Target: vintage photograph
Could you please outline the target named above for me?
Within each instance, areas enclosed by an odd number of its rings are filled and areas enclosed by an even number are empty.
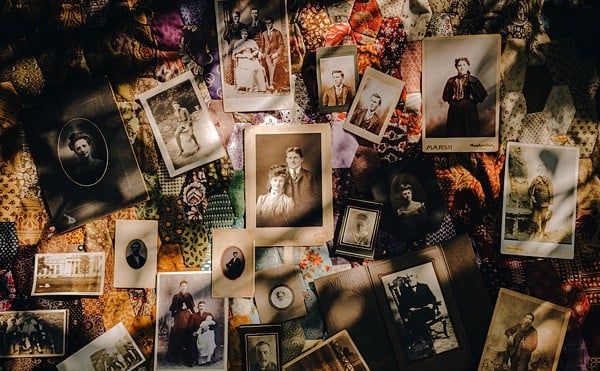
[[[485,35],[469,35],[449,37],[431,37],[423,39],[423,82],[423,152],[495,152],[498,148],[500,67],[501,37],[497,34],[487,34]]]
[[[279,323],[306,315],[307,313],[302,289],[296,273],[296,268],[294,264],[283,264],[277,267],[261,270],[256,272],[256,284],[255,300],[261,323]]]
[[[571,312],[570,308],[564,307],[504,288],[500,288],[479,366],[478,371],[525,370],[557,370],[559,359]]]
[[[38,104],[29,106],[23,110],[23,127],[36,168],[45,203],[53,225],[59,233],[74,229],[112,212],[138,203],[147,199],[148,195],[142,175],[137,163],[108,79],[100,79],[83,84],[74,89],[56,94]]]
[[[243,371],[277,371],[281,370],[281,351],[280,347],[281,335],[281,324],[270,324],[268,325],[241,325],[239,328],[242,350]]]
[[[254,241],[251,231],[246,229],[215,229],[212,233],[212,296],[215,298],[238,297],[252,297],[254,294],[254,269],[255,265],[254,252]]]
[[[216,160],[225,156],[226,152],[194,77],[189,70],[180,75],[153,88],[140,94],[139,98],[150,123],[162,157],[171,177],[178,175],[197,167]]]
[[[335,244],[335,251],[337,254],[372,259],[375,257],[375,248],[377,240],[377,235],[383,207],[383,203],[356,199],[349,199],[336,229]]]
[[[65,352],[66,338],[68,322],[68,310],[59,310],[4,311],[0,313],[0,357],[5,358],[28,357],[48,357],[63,356]]]
[[[397,330],[409,361],[430,357],[458,347],[458,344],[438,280],[432,262],[427,263],[379,277],[384,287]]]
[[[345,371],[349,370],[360,371],[369,371],[370,369],[352,340],[347,330],[342,330],[294,359],[290,361],[283,366],[283,371],[300,371],[322,369],[333,371]]]
[[[396,78],[379,71],[371,67],[367,67],[360,82],[357,93],[348,113],[346,121],[344,122],[343,129],[358,136],[375,143],[380,143],[401,96],[404,86],[404,82]]]
[[[264,0],[215,0],[216,19],[222,83],[223,103],[225,112],[267,111],[271,110],[292,109],[294,104],[289,45],[287,6],[285,0],[270,1]]]
[[[102,295],[104,287],[105,263],[105,252],[85,252],[83,253],[62,253],[40,254],[35,254],[34,277],[31,295],[36,296],[65,295]]]
[[[157,322],[156,326],[154,364],[156,370],[174,370],[183,368],[209,370],[227,370],[227,329],[228,299],[212,298],[211,293],[211,273],[207,271],[185,272],[158,272],[157,277],[157,303],[156,308]]]
[[[324,113],[331,112],[344,112],[348,110],[354,98],[359,81],[359,77],[357,65],[357,49],[356,45],[343,45],[341,46],[317,48],[316,52],[317,74],[317,78],[319,97],[319,111]]]
[[[371,189],[373,194],[374,200],[383,203],[382,227],[388,232],[396,235],[403,240],[408,240],[420,237],[436,230],[440,227],[446,212],[445,206],[436,175],[432,165],[427,159],[406,159],[395,163],[381,165],[376,171]]]
[[[158,222],[155,220],[116,220],[115,225],[115,238],[114,242],[115,254],[115,264],[120,267],[114,271],[114,287],[123,288],[154,288],[157,269],[158,241]]]
[[[505,254],[572,259],[574,255],[576,198],[578,178],[579,147],[554,146],[509,142],[507,146],[507,166],[505,166],[502,231],[502,245],[501,252]]]
[[[120,370],[125,371],[134,369],[145,361],[145,357],[121,321],[119,323],[101,335],[69,357],[57,365],[58,371],[81,370],[102,371],[107,370]]]
[[[245,148],[246,226],[250,229],[254,229],[255,246],[292,246],[321,244],[333,238],[333,212],[331,202],[331,127],[327,124],[304,125],[252,126],[245,129]]]

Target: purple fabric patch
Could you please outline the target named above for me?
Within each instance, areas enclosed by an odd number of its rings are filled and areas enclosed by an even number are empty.
[[[152,31],[158,44],[160,50],[178,50],[183,31],[183,22],[179,14],[175,8],[162,11],[160,10],[156,11],[150,25]]]

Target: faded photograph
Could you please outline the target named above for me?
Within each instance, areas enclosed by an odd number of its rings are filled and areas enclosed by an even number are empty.
[[[88,253],[67,253],[45,254],[35,254],[34,280],[31,295],[101,295],[103,290],[105,267],[105,254],[101,252],[92,252]]]
[[[0,357],[6,358],[21,357],[45,357],[60,356],[65,353],[65,349],[67,325],[67,310],[35,310],[31,311],[9,311],[0,313]]]

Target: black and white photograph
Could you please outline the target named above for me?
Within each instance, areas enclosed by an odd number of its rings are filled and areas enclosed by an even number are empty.
[[[436,230],[441,226],[446,210],[435,172],[431,163],[424,159],[407,159],[391,164],[384,164],[377,169],[371,189],[373,194],[374,200],[383,203],[382,228],[404,240],[414,239]]]
[[[156,314],[157,318],[155,342],[154,366],[156,370],[198,369],[207,370],[227,370],[227,329],[228,299],[211,297],[211,273],[207,271],[185,272],[159,272],[157,276],[157,297]]]
[[[432,356],[459,347],[439,283],[432,263],[430,262],[386,275],[380,277],[390,305],[390,309],[402,344],[406,353],[408,360],[412,361]]]
[[[97,296],[102,295],[104,288],[105,266],[105,252],[87,252],[85,253],[59,253],[37,254],[35,256],[33,284],[31,294],[33,296],[76,295],[82,295]]]
[[[247,228],[254,229],[254,237],[257,246],[285,246],[314,245],[323,243],[333,238],[333,212],[331,202],[331,127],[326,124],[304,125],[252,126],[245,129],[245,164],[246,218]]]
[[[0,358],[33,357],[50,357],[63,356],[65,352],[68,312],[65,308],[58,310],[5,311],[0,313]]]
[[[383,207],[383,203],[350,198],[338,223],[336,230],[336,237],[334,238],[337,254],[372,259],[375,257],[375,249],[381,216]]]
[[[297,270],[294,264],[283,264],[277,267],[256,271],[256,285],[255,300],[261,323],[279,323],[306,315],[307,311],[304,301],[304,297],[300,282],[297,276]]]
[[[356,45],[341,45],[343,46],[317,48],[316,52],[317,64],[317,78],[319,97],[319,111],[324,113],[331,112],[344,112],[348,110],[356,94],[359,78],[357,63],[357,49]]]
[[[212,295],[214,298],[237,297],[252,297],[254,294],[254,268],[255,264],[254,253],[254,241],[251,231],[247,229],[215,229],[212,233]]]
[[[478,369],[480,371],[523,370],[546,370],[553,371],[557,370],[560,356],[571,313],[571,309],[518,292],[504,288],[500,288]]]
[[[498,148],[500,70],[501,39],[499,34],[488,34],[486,35],[469,35],[449,37],[430,37],[423,40],[422,90],[423,94],[423,152],[495,152]]]
[[[507,163],[505,167],[502,230],[502,244],[501,253],[506,254],[571,259],[574,255],[577,187],[578,181],[579,147],[555,146],[508,142],[507,147]]]
[[[226,152],[194,77],[189,70],[180,75],[151,89],[140,94],[139,98],[150,123],[162,157],[171,177],[178,175],[197,167],[224,157]]]
[[[287,8],[285,0],[270,1],[264,0],[215,0],[216,19],[220,61],[224,111],[229,112],[265,111],[294,108],[289,41]]]
[[[56,366],[59,371],[82,370],[102,371],[107,370],[120,370],[125,371],[134,369],[145,361],[145,357],[121,321],[114,326]]]
[[[287,363],[283,367],[283,371],[300,371],[322,369],[333,371],[345,371],[349,370],[360,371],[369,371],[370,369],[354,343],[347,330],[343,330],[326,339],[312,348]]]
[[[115,220],[115,239],[114,243],[115,251],[115,260],[120,268],[114,270],[114,287],[123,288],[154,288],[157,269],[158,241],[158,222],[155,220]]]
[[[239,331],[241,343],[243,371],[277,371],[281,370],[281,350],[280,345],[282,333],[280,324],[266,324],[262,325],[240,325]]]
[[[76,88],[62,92],[23,109],[23,127],[31,154],[35,163],[40,185],[51,221],[57,232],[64,232],[74,229],[114,211],[134,205],[147,199],[148,195],[144,181],[118,109],[110,83],[107,79],[101,79],[81,84]]]
[[[358,136],[375,143],[380,143],[386,129],[399,101],[405,85],[403,81],[375,69],[371,67],[367,67],[360,82],[356,96],[350,108],[346,119],[343,125],[343,129]]]

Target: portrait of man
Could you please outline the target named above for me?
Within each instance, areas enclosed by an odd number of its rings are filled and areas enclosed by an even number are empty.
[[[140,240],[136,239],[136,240],[131,241],[127,247],[127,251],[126,260],[129,266],[134,269],[140,269],[146,263],[147,251],[145,244]]]
[[[285,193],[293,200],[293,214],[290,219],[293,225],[321,225],[321,215],[321,186],[319,178],[310,170],[302,166],[304,161],[304,153],[301,147],[297,146],[290,146],[285,151],[285,159],[289,176],[289,185]]]
[[[504,333],[508,340],[506,350],[503,359],[503,369],[513,371],[529,371],[529,363],[531,359],[531,355],[538,345],[538,334],[536,329],[533,324],[535,318],[533,313],[526,313],[519,322],[506,329]]]
[[[200,147],[193,130],[192,119],[187,108],[181,106],[177,101],[172,102],[173,112],[176,124],[175,137],[179,151],[178,156],[185,156],[195,151],[199,150]],[[182,138],[187,142],[193,142],[195,146],[194,150],[190,147],[188,152],[184,148]]]
[[[244,263],[240,257],[238,251],[233,251],[231,259],[225,264],[226,269],[223,274],[228,278],[233,279],[237,278],[243,273]]]
[[[543,238],[546,233],[546,226],[552,215],[550,208],[554,201],[554,189],[551,177],[555,171],[558,160],[555,154],[550,151],[546,151],[542,150],[539,155],[540,159],[536,169],[537,175],[531,181],[528,188],[529,197],[531,201],[532,211],[530,227],[531,229],[531,239]]]
[[[274,18],[271,16],[265,18],[266,30],[261,33],[261,37],[262,53],[265,58],[268,70],[268,91],[278,93],[289,88],[289,76],[287,76],[287,66],[286,51],[282,32],[274,27]]]
[[[261,36],[262,32],[267,30],[266,23],[260,19],[260,12],[258,8],[255,7],[251,9],[251,21],[248,23],[247,28],[250,37],[254,39],[260,48],[262,48],[262,43]]]
[[[332,71],[331,75],[333,80],[333,85],[323,91],[322,102],[323,106],[343,106],[347,104],[353,97],[352,90],[350,86],[344,83],[344,71],[337,69]]]
[[[256,361],[250,365],[250,371],[278,371],[277,363],[273,362],[273,358],[272,345],[267,340],[262,340],[257,342],[254,348],[255,359]]]
[[[384,123],[382,119],[377,112],[381,105],[382,99],[380,94],[374,91],[370,96],[366,107],[359,104],[351,116],[350,123],[366,130],[374,134],[378,134],[382,128]]]
[[[94,144],[91,136],[84,132],[75,132],[68,136],[68,147],[77,157],[77,161],[68,172],[71,178],[77,182],[85,185],[89,185],[97,182],[102,177],[104,172],[106,169],[106,164],[104,160],[94,157]]]

